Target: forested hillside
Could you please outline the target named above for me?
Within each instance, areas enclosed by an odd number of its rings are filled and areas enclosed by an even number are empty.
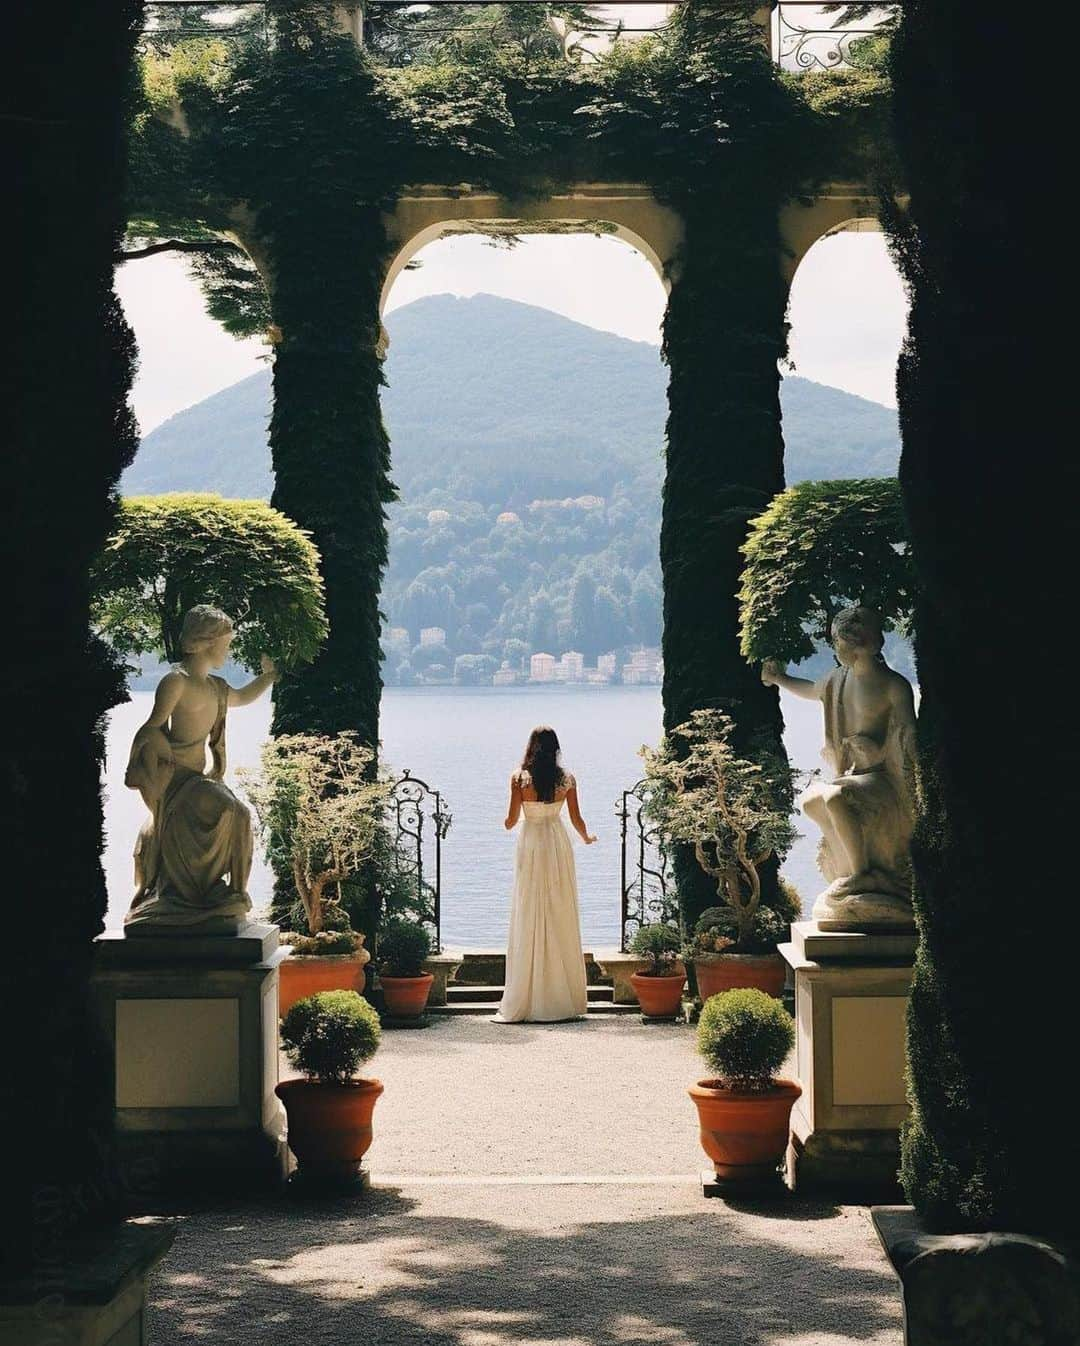
[[[383,607],[390,626],[410,632],[387,649],[386,681],[448,676],[457,656],[473,655],[458,670],[483,677],[496,662],[538,650],[578,649],[590,659],[601,651],[659,643],[661,614],[658,545],[666,374],[657,348],[585,327],[542,309],[488,296],[433,296],[392,313],[384,406],[400,500],[389,509],[391,546]],[[272,486],[266,436],[270,391],[269,371],[255,375],[179,414],[148,435],[122,486],[127,494],[196,489],[243,497],[267,497]],[[796,377],[783,382],[788,480],[892,474],[899,452],[896,414],[878,405]],[[446,646],[419,647],[419,630],[439,626],[447,632]]]

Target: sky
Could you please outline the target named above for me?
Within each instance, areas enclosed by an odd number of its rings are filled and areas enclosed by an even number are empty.
[[[525,236],[514,249],[496,248],[477,236],[455,236],[433,243],[418,254],[420,269],[402,274],[389,294],[387,312],[428,294],[493,294],[550,309],[583,324],[635,340],[658,344],[664,304],[664,290],[652,266],[628,244],[608,236]],[[837,234],[819,241],[799,266],[791,290],[791,355],[795,374],[895,407],[894,372],[905,316],[905,302],[900,282],[879,233]],[[144,435],[171,415],[265,367],[268,348],[260,339],[235,340],[206,315],[200,292],[181,257],[165,254],[124,264],[117,272],[117,288],[139,345],[139,368],[133,392],[134,406]]]

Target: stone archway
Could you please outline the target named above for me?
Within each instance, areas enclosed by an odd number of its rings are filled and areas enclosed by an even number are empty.
[[[411,259],[427,245],[450,235],[481,234],[601,234],[619,238],[640,253],[655,271],[667,292],[683,238],[683,224],[676,212],[658,202],[650,190],[639,184],[606,184],[582,184],[565,193],[534,201],[514,202],[487,191],[473,191],[470,187],[416,186],[406,189],[385,218],[390,255],[380,294],[380,318],[393,285]]]

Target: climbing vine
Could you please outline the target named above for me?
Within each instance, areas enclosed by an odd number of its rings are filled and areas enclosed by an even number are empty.
[[[821,105],[774,69],[748,4],[716,6],[691,0],[662,35],[614,45],[609,55],[588,65],[567,61],[558,42],[532,40],[515,14],[509,44],[433,42],[422,61],[389,66],[338,30],[326,0],[269,0],[273,39],[268,46],[248,41],[224,78],[220,53],[210,45],[171,74],[151,66],[159,115],[143,117],[136,162],[146,187],[137,193],[144,216],[153,216],[154,185],[168,182],[161,155],[186,179],[161,191],[162,214],[175,222],[180,194],[192,202],[189,236],[227,235],[242,241],[266,281],[275,353],[271,443],[276,481],[273,503],[309,531],[323,558],[331,635],[318,661],[279,688],[274,726],[280,731],[332,732],[354,728],[368,744],[378,741],[380,582],[386,559],[385,503],[393,498],[387,438],[380,414],[379,296],[389,254],[382,215],[407,183],[470,183],[514,199],[544,197],[581,180],[643,181],[685,221],[685,241],[672,280],[662,348],[671,373],[661,552],[665,591],[665,721],[669,728],[703,707],[729,711],[740,751],[763,739],[782,752],[780,706],[739,652],[737,590],[747,524],[783,486],[778,363],[786,351],[786,287],[779,266],[778,211],[816,173],[814,147],[834,146],[847,109]],[[238,331],[262,310],[238,263],[201,264],[215,310]],[[690,857],[676,865],[687,919],[711,901],[711,889]],[[767,901],[777,876],[763,875]],[[870,98],[863,76],[856,101]]]

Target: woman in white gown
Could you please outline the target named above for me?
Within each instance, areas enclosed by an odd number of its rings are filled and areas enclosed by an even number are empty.
[[[583,1016],[587,1007],[586,981],[580,931],[575,863],[570,837],[562,817],[564,802],[571,823],[586,845],[597,839],[589,833],[580,813],[575,777],[559,765],[560,746],[554,730],[543,725],[532,730],[520,769],[511,776],[509,806],[504,825],[509,830],[524,819],[517,843],[504,992],[495,1022],[561,1022]]]

